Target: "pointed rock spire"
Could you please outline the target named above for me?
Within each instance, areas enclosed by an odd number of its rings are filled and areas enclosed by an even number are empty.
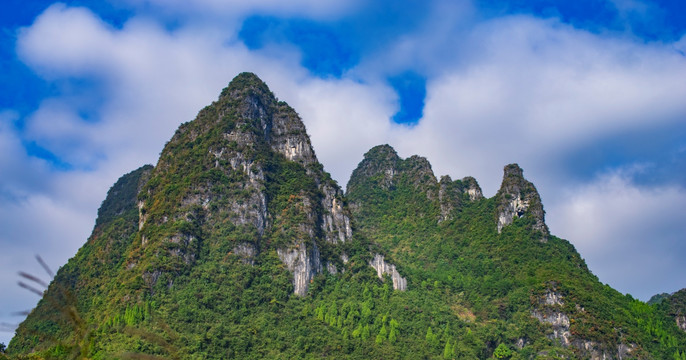
[[[192,267],[203,242],[232,249],[230,253],[249,265],[270,246],[275,247],[280,258],[293,274],[295,294],[306,295],[311,278],[321,272],[324,264],[331,268],[341,262],[333,258],[331,248],[352,239],[350,212],[343,198],[343,192],[318,163],[305,127],[298,114],[287,103],[278,101],[265,83],[252,73],[242,73],[235,77],[212,104],[200,111],[196,119],[181,126],[162,152],[159,162],[139,199],[141,246],[161,248],[157,253],[170,255],[172,259],[183,259],[181,266]],[[158,265],[151,265],[144,275],[151,279],[151,287],[157,281]]]
[[[468,176],[462,179],[462,191],[469,196],[470,201],[476,201],[482,199],[483,197],[482,189],[480,187],[476,179],[470,176]]]
[[[546,242],[549,235],[549,231],[544,219],[545,214],[540,196],[533,184],[525,179],[523,175],[523,170],[516,164],[510,164],[504,167],[504,175],[500,190],[496,193],[497,209],[497,230],[499,234],[504,227],[512,223],[515,219],[527,216],[533,220],[532,229],[541,233],[542,236],[541,241]]]

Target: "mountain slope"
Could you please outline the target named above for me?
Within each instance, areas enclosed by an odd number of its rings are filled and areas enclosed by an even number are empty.
[[[439,288],[459,307],[472,311],[477,323],[481,322],[498,324],[505,343],[525,354],[556,353],[574,357],[609,358],[666,358],[684,344],[684,336],[665,324],[655,309],[599,283],[570,243],[550,235],[544,220],[544,211],[535,186],[523,178],[523,171],[516,164],[506,165],[500,191],[491,199],[482,198],[478,185],[472,177],[454,181],[445,176],[438,183],[426,159],[414,156],[404,160],[399,158],[391,147],[384,145],[370,150],[351,177],[347,193],[360,233],[392,255],[397,264],[407,275],[409,284],[418,284],[430,291]],[[649,330],[648,321],[656,327]]]
[[[19,328],[7,351],[15,358],[186,358],[211,359],[238,358],[550,358],[662,358],[681,354],[686,338],[665,311],[622,295],[597,281],[571,244],[549,234],[539,194],[517,165],[507,165],[500,191],[491,199],[484,198],[476,180],[470,177],[454,181],[447,176],[437,180],[427,159],[415,156],[402,160],[388,144],[371,149],[351,176],[346,195],[319,164],[298,114],[284,102],[279,102],[263,82],[251,73],[238,74],[215,102],[200,111],[196,119],[181,126],[163,150],[156,167],[146,166],[124,176],[113,186],[99,211],[92,237],[58,273],[43,299]]]

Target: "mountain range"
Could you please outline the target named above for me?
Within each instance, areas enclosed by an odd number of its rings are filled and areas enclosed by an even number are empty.
[[[227,359],[231,358],[518,359],[686,359],[686,289],[644,303],[601,283],[569,242],[552,235],[545,222],[545,211],[538,192],[516,163],[504,166],[502,185],[494,197],[485,198],[475,178],[436,177],[427,159],[416,155],[403,160],[389,144],[370,148],[352,174],[344,192],[317,159],[303,123],[295,110],[275,97],[264,82],[252,73],[242,73],[232,80],[215,102],[200,111],[195,120],[182,124],[164,148],[157,164],[144,166],[121,177],[109,191],[98,212],[94,230],[81,249],[57,273],[38,305],[19,327],[4,356],[19,359]]]

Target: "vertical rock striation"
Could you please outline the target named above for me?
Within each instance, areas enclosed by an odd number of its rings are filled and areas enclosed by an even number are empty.
[[[395,265],[387,263],[384,259],[384,256],[379,254],[375,254],[373,258],[370,262],[370,266],[375,269],[379,278],[383,280],[385,275],[389,275],[392,279],[393,287],[396,290],[404,291],[407,287],[407,283],[406,279],[399,274],[397,270]]]
[[[284,102],[278,101],[264,83],[253,74],[244,73],[237,76],[222,92],[217,101],[200,111],[196,119],[181,126],[166,146],[148,184],[142,191],[139,202],[141,246],[154,246],[151,250],[161,258],[167,255],[190,267],[197,258],[201,242],[210,242],[210,249],[223,249],[229,244],[228,254],[251,266],[262,251],[276,251],[292,275],[296,295],[305,295],[313,277],[325,267],[332,273],[338,272],[337,264],[348,257],[344,251],[336,248],[354,239],[351,217],[343,192],[318,161],[303,123],[297,113]],[[165,270],[174,267],[154,262],[147,267],[146,274],[152,287]],[[332,258],[322,258],[323,253]]]

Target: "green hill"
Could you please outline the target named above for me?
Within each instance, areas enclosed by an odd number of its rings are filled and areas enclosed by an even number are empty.
[[[76,255],[57,274],[44,297],[18,329],[6,352],[10,358],[101,359],[355,358],[364,359],[531,359],[535,358],[686,359],[686,333],[679,328],[683,301],[647,305],[600,283],[571,244],[548,233],[540,196],[516,164],[505,166],[501,190],[492,198],[484,198],[475,179],[452,180],[447,176],[437,180],[427,159],[415,156],[402,160],[388,144],[370,149],[353,173],[345,194],[318,161],[298,114],[284,102],[280,102],[254,74],[239,74],[214,103],[201,110],[195,120],[182,125],[166,145],[156,166],[145,166],[122,177],[109,192],[100,209],[93,233]]]

